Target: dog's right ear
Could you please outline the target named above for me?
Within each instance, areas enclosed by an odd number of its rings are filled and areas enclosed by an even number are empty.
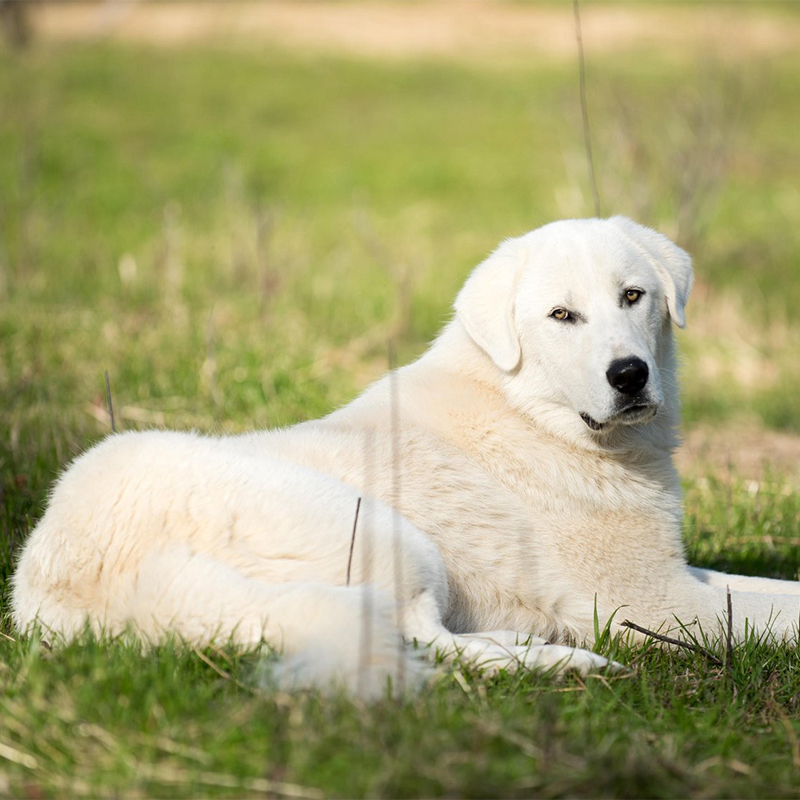
[[[693,274],[691,257],[664,235],[622,216],[615,216],[608,220],[614,224],[637,246],[642,249],[662,279],[665,287],[668,310],[672,319],[679,328],[685,327],[685,308],[693,283]]]
[[[518,367],[521,357],[521,350],[514,318],[514,301],[520,268],[520,258],[516,240],[505,241],[484,261],[476,267],[457,296],[454,306],[457,318],[477,345],[486,352],[500,369],[510,373]]]

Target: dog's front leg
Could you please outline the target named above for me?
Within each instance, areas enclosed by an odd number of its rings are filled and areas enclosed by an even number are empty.
[[[793,594],[768,593],[764,590],[775,585],[781,587],[785,582],[725,575],[704,570],[687,569],[684,574],[671,582],[668,594],[661,608],[634,605],[627,609],[619,621],[626,618],[646,628],[664,633],[684,625],[699,624],[704,634],[714,637],[727,635],[729,591],[732,616],[730,626],[734,639],[741,642],[747,634],[765,635],[775,640],[786,640],[797,636],[800,617],[800,591]],[[754,580],[760,580],[759,591],[752,590]],[[750,590],[741,591],[740,585]]]
[[[522,668],[557,673],[576,672],[582,675],[608,668],[616,670],[622,666],[586,649],[552,644],[543,639],[524,633],[509,630],[485,631],[466,634],[454,634],[442,624],[442,612],[433,593],[427,590],[408,603],[403,611],[403,629],[405,639],[427,647],[447,662],[461,661],[477,668],[485,674],[491,675],[503,670],[514,672]]]

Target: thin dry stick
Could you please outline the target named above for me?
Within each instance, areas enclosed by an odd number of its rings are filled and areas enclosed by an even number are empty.
[[[403,632],[403,586],[402,549],[400,523],[400,455],[398,443],[399,429],[399,412],[396,364],[394,345],[390,340],[388,347],[390,404],[391,450],[392,466],[392,517],[395,595],[398,625]],[[398,652],[398,696],[403,694],[405,676],[405,665],[404,654],[402,646]]]
[[[729,586],[726,586],[727,598],[727,620],[726,643],[726,671],[731,678],[733,674],[733,646],[732,641],[733,637],[732,630],[732,599]]]
[[[591,137],[586,96],[585,62],[581,28],[581,23],[579,5],[579,0],[573,0],[573,5],[575,24],[575,31],[578,48],[579,64],[579,88],[584,137],[589,173],[592,186],[595,214],[599,218],[601,214],[600,201],[595,172],[591,141]]]
[[[230,681],[238,687],[252,692],[252,689],[243,684],[233,677],[233,675],[220,667],[197,648],[193,648],[193,653],[218,674],[226,680]]]
[[[723,662],[712,653],[704,648],[694,644],[678,639],[654,632],[627,620],[621,623],[622,627],[626,627],[663,642],[678,646],[703,655],[713,664],[719,667],[723,667]]]
[[[351,538],[346,575],[346,586],[350,586],[352,561],[358,521],[362,498],[359,495],[357,502]]]
[[[110,384],[109,374],[107,370],[105,372],[105,379],[107,394],[107,401],[109,409],[110,419],[112,432],[115,433],[116,432],[115,421]]]

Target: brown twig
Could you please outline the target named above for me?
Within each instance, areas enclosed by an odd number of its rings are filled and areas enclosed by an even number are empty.
[[[357,502],[353,526],[350,545],[346,576],[346,586],[350,586],[352,560],[354,551],[354,546],[359,515],[362,498],[359,495]]]
[[[213,670],[224,679],[230,681],[238,687],[247,691],[252,692],[253,690],[238,680],[229,672],[223,669],[216,664],[200,650],[196,647],[192,649],[195,655],[198,657]]]
[[[621,623],[622,627],[626,627],[663,642],[687,649],[700,654],[707,658],[713,664],[719,667],[723,667],[723,662],[711,652],[704,648],[688,642],[651,631],[627,620]]]
[[[732,606],[732,598],[730,588],[728,585],[726,588],[727,598],[727,618],[726,641],[726,660],[725,664],[728,675],[732,678],[733,672],[733,661]]]
[[[578,47],[579,65],[579,88],[584,138],[589,174],[592,186],[595,215],[600,218],[601,213],[599,193],[596,179],[592,149],[586,93],[585,61],[582,37],[579,4],[579,0],[573,0],[573,6],[575,25],[575,34]]]
[[[109,375],[107,369],[105,372],[105,379],[107,394],[107,399],[109,411],[112,433],[116,432],[114,412],[112,400],[112,396],[111,392]]]

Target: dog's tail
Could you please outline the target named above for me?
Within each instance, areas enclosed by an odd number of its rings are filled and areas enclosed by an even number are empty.
[[[317,583],[269,583],[249,577],[218,559],[185,546],[172,545],[144,557],[133,579],[109,574],[90,589],[85,581],[81,592],[50,579],[32,548],[25,551],[14,580],[13,602],[15,622],[23,629],[34,621],[55,634],[70,638],[80,633],[88,622],[97,632],[118,633],[131,626],[143,639],[154,642],[172,633],[195,645],[232,642],[254,646],[264,640],[283,656],[267,678],[283,689],[317,688],[328,692],[340,690],[369,700],[418,688],[425,676],[425,665],[405,646],[398,627],[396,604],[389,594],[371,586],[342,587]],[[112,580],[113,590],[102,584]]]

